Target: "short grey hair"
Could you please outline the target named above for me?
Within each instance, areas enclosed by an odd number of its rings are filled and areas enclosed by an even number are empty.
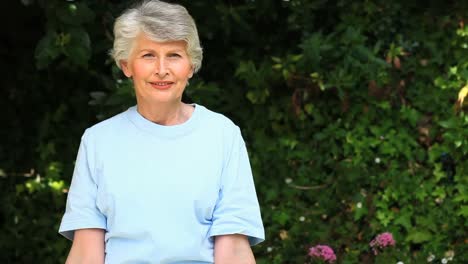
[[[116,20],[114,26],[114,41],[113,48],[110,53],[119,68],[121,67],[120,61],[128,59],[132,48],[134,39],[141,33],[145,34],[151,39],[158,42],[175,41],[184,40],[187,44],[187,52],[190,58],[195,73],[201,68],[203,52],[201,47],[195,22],[186,9],[182,5],[168,3],[156,0],[146,0],[135,6],[124,11]]]

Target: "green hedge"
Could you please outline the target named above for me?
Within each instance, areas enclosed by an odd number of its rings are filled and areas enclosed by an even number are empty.
[[[205,56],[202,69],[187,89],[185,98],[230,116],[240,127],[248,146],[268,240],[253,248],[259,264],[310,263],[315,261],[308,256],[308,248],[320,244],[329,245],[337,254],[337,263],[425,263],[432,254],[436,264],[447,258],[453,263],[468,263],[468,115],[457,94],[468,84],[468,3],[464,1],[326,1],[322,0],[258,1],[187,1],[177,1],[186,6],[197,21]],[[112,43],[111,27],[116,15],[129,4],[96,1],[28,0],[11,8],[26,21],[24,25],[11,23],[18,29],[29,29],[31,33],[26,39],[11,33],[11,38],[24,44],[10,46],[16,59],[12,64],[16,74],[7,79],[0,103],[7,106],[5,123],[10,129],[2,135],[1,160],[0,263],[63,263],[70,244],[56,233],[62,214],[80,135],[85,128],[134,104],[132,87],[106,54]],[[369,245],[374,236],[384,232],[391,232],[397,243],[375,257]],[[444,254],[454,252],[453,260]],[[33,168],[27,178],[23,174]]]

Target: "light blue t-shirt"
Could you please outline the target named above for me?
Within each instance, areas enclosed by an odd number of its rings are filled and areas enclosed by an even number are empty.
[[[105,263],[162,263],[181,264],[214,262],[214,236],[226,234],[242,234],[248,236],[251,246],[264,241],[264,231],[246,147],[238,127],[223,115],[211,111],[196,103],[191,118],[181,125],[164,126],[153,123],[139,114],[135,107],[91,127],[83,135],[67,200],[66,210],[59,229],[59,233],[72,240],[75,229],[92,228],[105,228]]]

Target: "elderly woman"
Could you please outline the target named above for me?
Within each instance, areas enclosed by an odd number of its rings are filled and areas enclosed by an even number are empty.
[[[195,23],[184,7],[159,1],[146,1],[125,11],[116,21],[114,29],[115,39],[112,54],[124,74],[133,81],[137,101],[137,105],[113,117],[88,128],[83,135],[67,200],[67,207],[58,232],[73,241],[67,263],[255,263],[254,257],[250,247],[264,240],[264,231],[247,152],[239,128],[223,115],[211,111],[201,105],[182,103],[181,98],[188,81],[201,67],[202,53]]]

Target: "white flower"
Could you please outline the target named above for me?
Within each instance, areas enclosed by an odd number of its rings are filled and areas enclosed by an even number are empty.
[[[398,262],[396,263],[398,264],[404,264],[404,262],[400,261]]]
[[[273,248],[271,247],[267,247],[267,252],[272,252]]]
[[[455,253],[453,250],[447,250],[449,251],[445,252],[445,258],[446,256],[448,260],[451,261],[453,260]]]
[[[367,191],[366,190],[362,188],[360,191],[360,194],[364,197],[368,196],[367,195]]]
[[[363,203],[359,202],[356,204],[357,208],[362,208],[362,204]]]
[[[322,214],[322,219],[327,219],[328,215],[327,217],[327,214]]]
[[[379,164],[381,161],[382,160],[378,157],[375,158],[375,163]]]
[[[442,264],[444,264],[448,263],[448,260],[445,258],[444,257],[441,261]]]
[[[443,202],[443,198],[438,197],[438,198],[435,199],[435,201],[437,204],[441,204]]]
[[[435,259],[435,255],[431,254],[427,257],[427,262],[431,262]]]
[[[286,184],[288,184],[292,183],[292,179],[290,178],[286,178],[285,181]]]
[[[117,83],[121,84],[123,82],[122,79],[117,79]]]
[[[305,222],[305,217],[304,216],[300,216],[299,219],[299,221],[303,222],[304,220]]]

